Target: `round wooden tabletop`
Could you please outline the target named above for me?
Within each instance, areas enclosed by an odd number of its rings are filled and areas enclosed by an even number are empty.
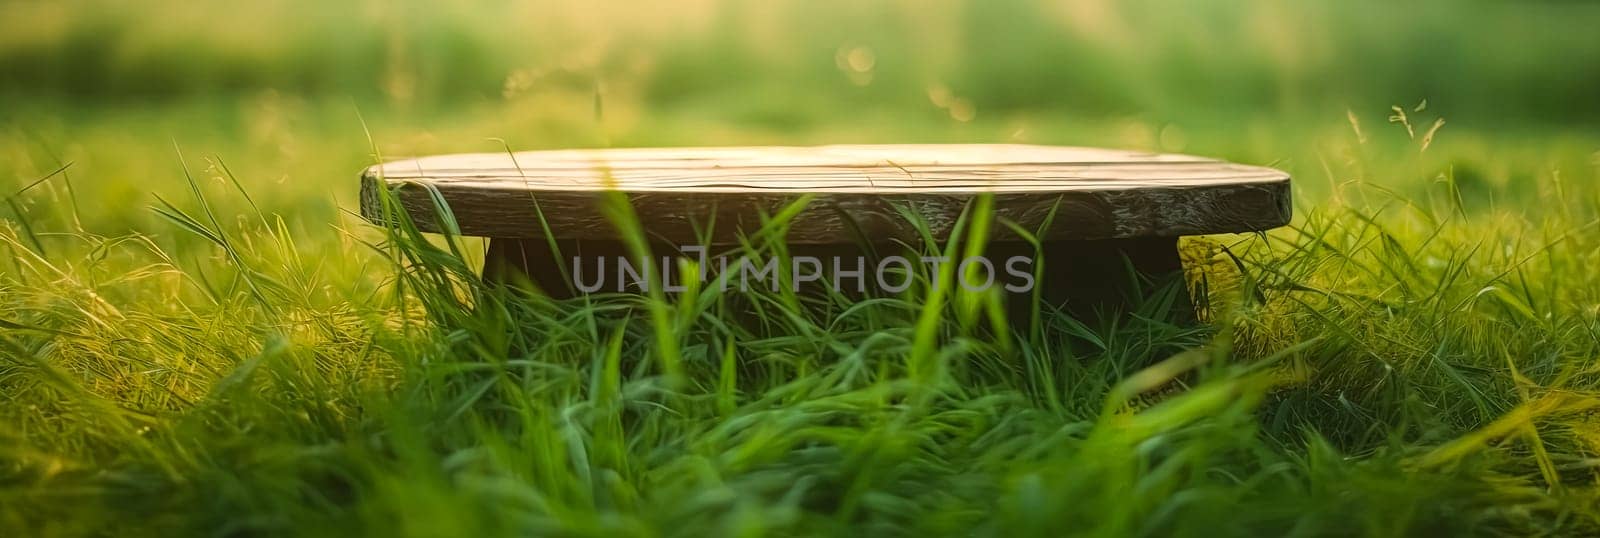
[[[647,231],[665,241],[695,241],[707,223],[715,222],[712,240],[729,242],[758,225],[761,214],[773,214],[807,193],[815,198],[793,221],[786,239],[796,243],[838,243],[869,239],[914,239],[920,235],[904,211],[919,216],[936,239],[946,238],[959,214],[979,193],[994,193],[996,216],[1053,239],[1101,239],[1255,231],[1285,225],[1290,217],[1289,175],[1278,170],[1191,156],[1089,148],[1018,145],[851,145],[847,146],[608,149],[443,155],[390,162],[368,168],[363,174],[362,212],[370,220],[383,221],[378,189],[389,188],[422,230],[441,231],[433,189],[448,207],[463,235],[512,238],[545,237],[544,221],[557,239],[611,239],[616,233],[594,205],[600,191],[626,192]],[[1007,226],[991,227],[999,237],[1011,234]]]

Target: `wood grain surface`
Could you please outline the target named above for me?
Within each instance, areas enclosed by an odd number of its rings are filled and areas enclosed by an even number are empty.
[[[379,189],[389,188],[422,230],[443,231],[430,186],[449,207],[462,234],[506,238],[545,237],[539,216],[542,212],[551,234],[562,239],[610,239],[616,232],[595,206],[601,191],[626,192],[646,230],[658,240],[688,242],[713,221],[712,241],[734,241],[740,230],[753,231],[762,212],[773,214],[807,193],[815,197],[793,221],[787,237],[790,243],[829,243],[915,239],[919,235],[902,211],[920,215],[936,239],[948,236],[959,214],[980,193],[994,193],[996,215],[1053,239],[1096,239],[1187,235],[1261,230],[1286,224],[1290,216],[1289,176],[1282,171],[1191,156],[1086,148],[1015,145],[858,145],[850,146],[567,150],[449,155],[394,161],[368,168],[362,175],[362,214],[382,224]],[[1011,236],[1008,226],[992,227],[998,238]]]

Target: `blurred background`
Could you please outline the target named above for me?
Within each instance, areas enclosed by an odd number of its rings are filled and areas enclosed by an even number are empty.
[[[1600,6],[1592,2],[1347,1],[1226,0],[1195,2],[1084,0],[753,1],[721,0],[566,2],[500,0],[476,2],[266,0],[249,2],[161,1],[12,1],[0,16],[0,86],[17,94],[103,100],[169,100],[273,90],[303,96],[347,96],[399,105],[436,106],[495,103],[554,89],[598,91],[656,106],[730,107],[756,121],[805,123],[805,116],[850,107],[943,103],[957,119],[1041,109],[1092,115],[1127,114],[1174,117],[1336,112],[1427,99],[1465,119],[1592,122],[1600,118],[1600,38],[1595,35]]]
[[[356,172],[376,158],[428,153],[553,147],[933,141],[1067,143],[1198,153],[1290,168],[1309,197],[1329,194],[1328,186],[1371,172],[1340,168],[1354,150],[1369,164],[1388,151],[1406,158],[1379,166],[1397,188],[1447,169],[1470,188],[1516,198],[1515,183],[1537,170],[1515,170],[1501,163],[1587,154],[1600,118],[1600,3],[1571,1],[1218,0],[1214,1],[855,0],[493,1],[6,1],[0,2],[0,185],[12,193],[68,161],[80,204],[126,204],[181,186],[180,161],[202,175],[223,163],[277,210],[325,224],[354,200]],[[139,229],[146,212],[122,211],[80,215],[116,229]],[[59,204],[35,203],[21,212],[57,212]],[[31,197],[64,189],[52,180]],[[1583,152],[1550,152],[1564,143]]]

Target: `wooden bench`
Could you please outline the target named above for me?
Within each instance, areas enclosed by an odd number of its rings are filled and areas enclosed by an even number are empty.
[[[804,195],[814,197],[789,223],[785,241],[792,257],[845,260],[843,271],[880,269],[887,255],[950,237],[962,212],[982,193],[992,193],[994,221],[986,254],[991,261],[1025,255],[1041,273],[1036,284],[1045,298],[1081,313],[1129,303],[1128,271],[1154,281],[1182,274],[1176,246],[1178,236],[1263,230],[1286,224],[1290,217],[1290,179],[1283,171],[1192,156],[1087,148],[1016,145],[845,145],[837,146],[566,150],[436,156],[390,162],[368,168],[363,174],[362,212],[370,221],[384,222],[379,190],[388,188],[422,231],[444,232],[436,198],[448,205],[460,234],[490,238],[485,277],[500,279],[519,272],[552,296],[568,297],[590,286],[574,286],[572,269],[583,270],[579,261],[627,255],[628,250],[597,204],[604,192],[623,193],[660,254],[708,240],[712,249],[733,244]],[[1038,251],[1006,223],[1037,234]],[[589,277],[609,277],[615,262]],[[1020,280],[995,264],[990,271]],[[859,254],[867,265],[853,263]]]

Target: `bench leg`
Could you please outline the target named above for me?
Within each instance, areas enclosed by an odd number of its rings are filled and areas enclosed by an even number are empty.
[[[1161,292],[1171,293],[1171,302],[1150,314],[1174,322],[1187,324],[1196,321],[1196,312],[1185,281],[1175,236],[1083,241],[1050,241],[1041,245],[1044,281],[1040,283],[1043,300],[1054,305],[1063,305],[1070,314],[1080,319],[1122,315],[1133,311],[1136,306],[1158,297]]]
[[[531,283],[544,293],[554,299],[567,299],[578,295],[570,276],[572,256],[578,256],[590,260],[601,257],[611,260],[627,255],[626,245],[619,241],[557,241],[555,245],[559,252],[552,251],[550,243],[541,239],[490,238],[486,256],[483,277],[486,282],[516,285]]]
[[[1042,281],[1037,283],[1045,303],[1064,307],[1069,314],[1083,320],[1125,315],[1163,291],[1173,293],[1165,311],[1149,313],[1181,324],[1195,321],[1195,311],[1184,279],[1175,237],[1077,241],[1073,240],[1051,241],[1042,244]],[[484,272],[486,282],[509,284],[530,282],[552,298],[561,299],[577,296],[570,274],[572,257],[614,259],[626,255],[626,248],[620,241],[559,241],[559,257],[545,240],[498,238],[490,240]],[[990,245],[987,254],[991,259],[1003,259],[1016,255],[1034,257],[1034,249],[1025,243],[999,242]],[[825,256],[861,253],[860,247],[852,245],[818,245],[797,249],[796,254]],[[1026,319],[1029,302],[1020,296],[1010,303],[1011,316],[1019,320]],[[877,248],[878,253],[894,252],[895,247],[887,245]]]

